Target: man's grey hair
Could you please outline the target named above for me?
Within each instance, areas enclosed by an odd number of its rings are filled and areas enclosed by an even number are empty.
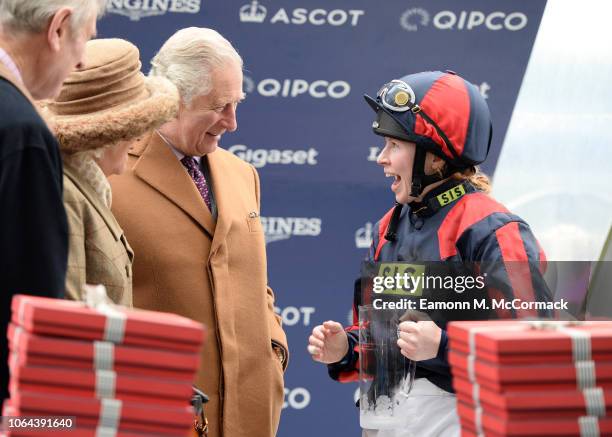
[[[243,64],[242,59],[231,43],[216,31],[208,28],[189,27],[178,31],[165,42],[151,62],[152,67],[149,76],[164,76],[178,88],[181,99],[185,105],[189,105],[193,98],[208,94],[212,88],[212,81],[211,76],[213,69],[224,65],[229,61],[236,62],[242,70]]]
[[[69,7],[74,11],[70,22],[71,30],[75,31],[82,28],[90,18],[94,15],[98,18],[104,14],[106,7],[106,0],[0,0],[0,27],[8,31],[36,33],[44,31],[50,19],[56,14],[58,10],[64,7]]]

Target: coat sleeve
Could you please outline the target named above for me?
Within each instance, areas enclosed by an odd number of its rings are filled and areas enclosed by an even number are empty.
[[[62,200],[62,186],[61,163],[59,156],[51,156],[44,146],[31,146],[26,143],[22,149],[3,157],[0,163],[0,203],[3,209],[2,225],[5,229],[1,246],[11,253],[3,267],[5,271],[3,282],[10,285],[2,292],[11,294],[22,293],[50,297],[63,297],[66,268],[67,246],[67,222]],[[31,140],[33,134],[28,134],[27,140]],[[45,140],[38,138],[38,143]]]
[[[282,327],[282,318],[274,311],[275,303],[275,296],[271,287],[266,286],[267,304],[267,312],[266,316],[268,320],[268,324],[271,335],[272,341],[271,347],[280,347],[284,355],[283,368],[286,369],[289,359],[289,350],[286,335]],[[251,166],[253,173],[255,189],[255,193],[258,211],[260,211],[260,183],[258,174],[255,168]]]
[[[83,203],[78,200],[74,194],[68,187],[71,186],[71,182],[64,179],[64,203],[68,220],[69,230],[69,243],[68,262],[66,276],[66,298],[74,300],[82,300],[82,287],[86,282],[86,258],[83,209]]]

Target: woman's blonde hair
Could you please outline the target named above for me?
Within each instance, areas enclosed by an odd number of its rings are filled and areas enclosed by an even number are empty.
[[[455,180],[460,181],[466,180],[472,184],[475,188],[488,194],[492,188],[491,182],[489,178],[485,173],[481,172],[478,166],[473,166],[466,169],[453,173],[450,177]]]

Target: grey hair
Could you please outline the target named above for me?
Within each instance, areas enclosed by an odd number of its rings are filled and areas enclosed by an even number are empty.
[[[178,88],[181,99],[185,105],[189,105],[194,97],[206,95],[211,91],[212,87],[211,73],[214,68],[219,67],[230,61],[235,61],[242,69],[243,60],[230,42],[215,30],[207,28],[190,27],[179,30],[166,41],[151,61],[152,67],[148,76],[161,76],[167,78]]]
[[[94,15],[98,18],[104,14],[106,7],[106,0],[0,0],[0,27],[16,32],[22,32],[37,33],[43,31],[46,27],[50,18],[54,16],[58,10],[64,7],[72,8],[73,12],[70,23],[71,30],[75,31],[83,27],[88,19]]]

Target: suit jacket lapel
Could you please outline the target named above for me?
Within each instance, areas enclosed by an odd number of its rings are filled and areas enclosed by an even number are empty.
[[[174,154],[167,144],[166,145],[156,132],[150,138],[147,146],[134,167],[134,173],[174,203],[204,228],[212,237],[216,232],[216,226],[212,216],[189,174]]]

